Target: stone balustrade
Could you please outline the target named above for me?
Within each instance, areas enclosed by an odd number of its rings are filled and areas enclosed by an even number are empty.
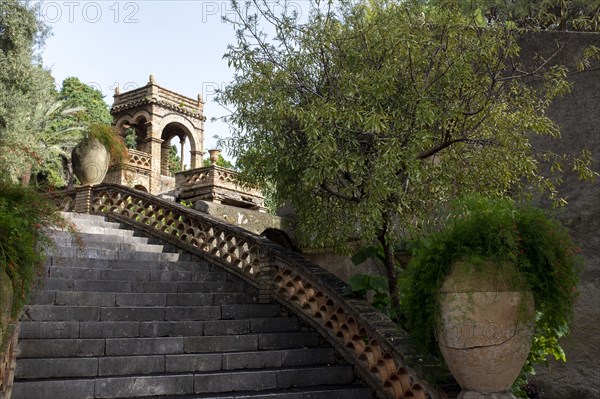
[[[148,153],[140,151],[128,149],[129,157],[126,162],[127,165],[135,167],[140,169],[149,170],[151,169],[151,155]]]
[[[237,275],[258,289],[260,303],[266,303],[275,300],[303,319],[329,341],[347,361],[351,362],[362,379],[372,387],[379,398],[400,398],[445,399],[448,395],[439,387],[452,380],[447,371],[436,366],[435,360],[419,356],[404,333],[386,316],[376,310],[363,300],[345,297],[347,285],[320,267],[264,238],[191,209],[148,194],[117,185],[104,184],[93,187],[82,187],[54,196],[55,203],[62,210],[104,215],[167,241],[180,248],[207,259]],[[204,176],[197,171],[188,175],[190,185]]]
[[[197,200],[208,200],[218,203],[222,202],[228,204],[242,207],[253,208],[264,211],[264,198],[259,190],[251,187],[241,186],[237,180],[238,172],[233,170],[214,165],[206,167],[198,168],[176,173],[175,177],[176,181],[175,186],[180,190],[179,197],[184,200],[194,202]]]

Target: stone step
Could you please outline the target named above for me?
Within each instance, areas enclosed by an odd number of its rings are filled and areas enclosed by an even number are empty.
[[[54,238],[55,248],[60,249],[65,249],[72,248],[80,250],[91,249],[123,250],[125,250],[148,252],[171,252],[165,250],[165,246],[158,244],[142,243],[128,240],[120,241],[105,241],[87,240],[80,244],[79,243],[65,240],[55,239]]]
[[[30,305],[88,306],[120,307],[133,306],[141,307],[148,306],[201,306],[243,304],[251,304],[257,302],[258,298],[256,294],[244,293],[134,293],[128,293],[81,291],[41,291],[34,294],[29,302]]]
[[[125,242],[143,244],[152,244],[157,245],[158,240],[148,237],[139,235],[134,233],[133,235],[108,235],[80,232],[77,233],[77,237],[73,237],[70,233],[60,230],[53,230],[50,235],[57,244],[69,244],[76,245],[80,242],[87,243],[96,243],[98,244],[111,242],[112,243],[123,243]]]
[[[90,221],[90,222],[97,221],[107,221],[107,220],[105,215],[95,215],[86,213],[82,213],[68,212],[61,211],[60,214],[64,217],[72,221],[73,223],[80,222],[84,223]]]
[[[190,281],[133,281],[111,280],[75,280],[67,278],[60,278],[50,277],[46,279],[44,289],[50,291],[81,291],[125,293],[129,292],[134,293],[169,293],[224,292],[236,293],[244,291],[243,282],[239,281],[212,282]]]
[[[46,262],[46,268],[54,266],[61,267],[81,267],[103,269],[112,269],[119,270],[123,269],[136,270],[166,270],[189,271],[215,271],[223,269],[217,266],[211,265],[206,262],[201,260],[185,261],[142,261],[133,259],[127,261],[112,259],[82,259],[69,257],[49,256]]]
[[[205,353],[249,351],[314,347],[321,345],[320,336],[313,332],[298,332],[270,333],[218,336],[161,337],[145,338],[69,339],[23,339],[19,345],[20,351],[19,358],[54,358],[77,357],[120,356],[170,354]]]
[[[162,373],[179,373],[202,372],[283,367],[291,367],[334,364],[336,360],[335,351],[331,348],[307,348],[304,349],[268,350],[257,352],[203,353],[195,354],[123,356],[115,356],[80,358],[47,358],[22,359],[17,366],[15,378],[20,379],[35,379],[129,375],[144,375]]]
[[[20,320],[25,321],[140,321],[179,321],[190,320],[195,321],[246,318],[264,318],[277,316],[281,310],[278,304],[237,304],[233,305],[207,306],[173,306],[153,307],[149,306],[139,307],[86,306],[27,305]]]
[[[134,398],[158,396],[238,391],[247,390],[252,391],[333,384],[350,384],[354,380],[352,366],[313,366],[309,367],[281,368],[269,370],[227,371],[204,373],[167,374],[144,376],[132,376],[80,379],[29,381],[15,381],[12,399],[38,399],[59,398],[64,399],[113,398]]]
[[[197,260],[195,256],[187,253],[165,252],[146,252],[133,250],[121,249],[116,250],[101,248],[78,248],[76,245],[68,247],[57,247],[51,251],[52,256],[85,260],[90,259],[105,259],[125,261],[168,261],[172,262]]]
[[[373,398],[365,386],[356,384],[352,366],[340,365],[334,349],[325,345],[325,340],[315,332],[309,331],[294,317],[283,317],[281,307],[275,304],[257,304],[258,290],[220,268],[168,244],[98,216],[68,214],[81,231],[76,239],[66,232],[52,231],[56,246],[46,265],[47,281],[43,291],[36,293],[23,315],[13,399],[161,398],[166,399],[236,398],[341,399]]]
[[[184,321],[121,321],[107,322],[85,321],[78,322],[74,321],[21,321],[20,339],[62,339],[119,338],[138,337],[143,338],[185,336],[218,336],[225,335],[271,333],[280,332],[295,332],[299,330],[299,323],[296,318],[286,317],[274,317],[270,318],[259,318],[230,320]]]
[[[160,399],[374,399],[375,397],[368,388],[362,385],[350,384],[345,385],[334,385],[307,387],[286,389],[254,391],[241,391],[229,393],[215,394],[209,394],[166,396],[161,396]],[[138,399],[155,399],[150,397],[144,397]],[[127,398],[117,398],[121,399]]]
[[[211,272],[201,271],[197,270],[193,271],[177,270],[155,270],[133,269],[102,269],[91,267],[72,267],[50,266],[47,271],[49,277],[63,278],[85,280],[105,280],[150,281],[227,281],[230,275],[223,270]]]

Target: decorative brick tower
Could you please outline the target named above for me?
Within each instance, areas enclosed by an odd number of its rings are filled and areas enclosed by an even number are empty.
[[[181,145],[181,158],[183,167],[184,143],[190,142],[191,169],[202,167],[202,163],[205,117],[203,113],[204,103],[200,95],[195,100],[166,89],[157,85],[152,74],[146,86],[122,93],[116,88],[112,107],[113,125],[124,138],[133,128],[136,136],[137,146],[135,150],[130,150],[130,157],[121,168],[113,168],[107,175],[104,181],[108,183],[116,183],[140,189],[155,194],[171,191],[175,189],[175,178],[168,163],[171,140],[177,139]]]

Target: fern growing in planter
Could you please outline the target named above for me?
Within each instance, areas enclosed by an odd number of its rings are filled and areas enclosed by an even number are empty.
[[[534,296],[536,315],[533,344],[519,382],[524,382],[524,374],[533,371],[532,364],[544,362],[549,354],[565,361],[558,339],[565,335],[572,320],[580,261],[579,250],[563,226],[541,209],[529,206],[516,206],[510,199],[487,199],[480,196],[473,196],[453,203],[445,227],[412,244],[413,258],[401,283],[403,295],[402,306],[407,328],[416,343],[425,351],[440,355],[434,341],[434,334],[440,322],[440,289],[455,262],[464,261],[476,264],[490,260],[498,264],[512,263]]]
[[[110,154],[111,158],[110,165],[120,165],[128,158],[128,150],[123,139],[118,135],[114,128],[106,124],[91,124],[84,132],[84,140],[96,140],[104,146]]]

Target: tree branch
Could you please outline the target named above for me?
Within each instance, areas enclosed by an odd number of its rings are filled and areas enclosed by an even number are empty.
[[[336,191],[332,188],[331,188],[325,181],[320,184],[320,188],[329,194],[335,197],[345,201],[350,202],[360,203],[360,198],[353,196],[343,194]]]

